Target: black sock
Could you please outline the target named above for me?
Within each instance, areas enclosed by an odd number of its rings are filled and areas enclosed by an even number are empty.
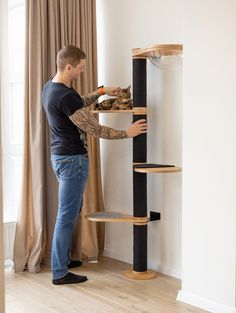
[[[87,276],[77,275],[73,273],[69,272],[63,277],[58,279],[53,279],[52,282],[54,285],[69,284],[73,284],[85,282],[87,280]]]
[[[82,262],[78,260],[70,260],[70,264],[69,262],[68,267],[69,269],[72,268],[78,267],[82,265]]]

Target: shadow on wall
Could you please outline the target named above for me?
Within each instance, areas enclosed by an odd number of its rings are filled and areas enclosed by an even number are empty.
[[[153,62],[148,62],[148,121],[149,125],[148,144],[148,162],[155,163],[173,164],[177,166],[182,166],[182,61],[181,57],[159,57],[154,67]],[[148,209],[150,210],[161,212],[162,217],[160,222],[150,223],[149,240],[148,244],[150,252],[148,258],[150,268],[156,268],[160,271],[170,275],[180,277],[181,275],[181,212],[182,176],[180,172],[175,174],[155,175],[148,175]],[[155,241],[150,239],[156,237]]]

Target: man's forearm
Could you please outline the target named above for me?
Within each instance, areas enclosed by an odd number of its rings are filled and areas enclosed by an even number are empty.
[[[93,91],[95,92],[88,94],[90,95],[84,96],[82,96],[82,101],[83,99],[84,105],[85,107],[89,106],[96,102],[101,95],[98,91]]]
[[[97,138],[110,139],[117,139],[128,138],[127,132],[122,130],[118,130],[108,127],[100,125],[96,118],[95,119],[94,115],[89,112],[88,108],[83,108],[76,111],[69,117],[74,124],[83,131]]]

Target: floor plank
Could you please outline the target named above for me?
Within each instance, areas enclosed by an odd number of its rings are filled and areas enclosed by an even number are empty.
[[[93,313],[198,313],[202,313],[207,312],[176,301],[177,294],[180,289],[180,280],[159,273],[155,279],[143,281],[130,279],[124,276],[123,272],[131,266],[123,262],[111,259],[103,256],[98,263],[88,263],[72,271],[75,273],[88,276],[88,281],[81,284],[56,286],[51,283],[51,274],[49,268],[44,267],[40,273],[34,274],[27,272],[15,274],[12,270],[6,271],[6,313]]]

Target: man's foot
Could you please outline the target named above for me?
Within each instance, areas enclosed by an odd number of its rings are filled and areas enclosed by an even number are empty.
[[[52,282],[54,285],[71,284],[81,283],[87,281],[87,277],[85,276],[77,275],[73,273],[69,272],[63,277],[58,279],[53,279]]]
[[[69,269],[72,268],[78,267],[82,265],[82,262],[78,260],[70,260],[70,264],[69,262],[68,267]]]

